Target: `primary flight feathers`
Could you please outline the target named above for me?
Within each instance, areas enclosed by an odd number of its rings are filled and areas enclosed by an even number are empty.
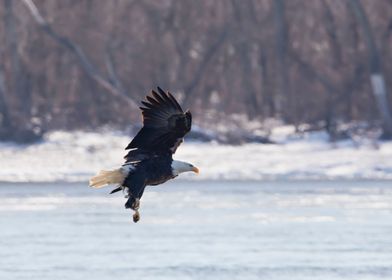
[[[158,93],[153,90],[150,95],[146,96],[146,101],[142,101],[143,107],[141,107],[143,119],[143,127],[127,147],[125,149],[141,149],[146,151],[169,152],[174,153],[185,135],[191,130],[192,117],[190,111],[184,112],[183,110],[174,97],[169,92],[165,93],[162,89],[158,87]]]

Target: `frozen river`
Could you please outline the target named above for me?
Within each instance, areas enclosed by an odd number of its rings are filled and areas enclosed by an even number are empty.
[[[131,213],[123,208],[125,201],[121,194],[108,196],[110,189],[94,190],[81,183],[31,184],[0,183],[0,279],[62,279],[139,279],[269,279],[329,279],[392,279],[392,181],[266,182],[190,182],[177,180],[160,187],[150,187],[143,197],[141,208],[141,221],[135,225],[131,220]]]

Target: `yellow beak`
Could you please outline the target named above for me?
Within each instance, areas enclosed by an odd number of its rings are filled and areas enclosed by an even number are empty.
[[[198,174],[199,174],[199,169],[197,167],[193,167],[192,170],[194,172]]]

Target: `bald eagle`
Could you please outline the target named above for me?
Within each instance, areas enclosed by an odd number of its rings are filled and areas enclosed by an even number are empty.
[[[94,188],[100,188],[108,185],[117,184],[118,186],[110,194],[123,190],[126,194],[127,201],[124,207],[134,210],[133,221],[136,223],[140,218],[139,210],[140,206],[140,200],[147,185],[158,185],[176,177],[181,173],[191,171],[199,174],[199,169],[189,163],[181,161],[173,160],[172,156],[178,147],[183,141],[183,137],[191,130],[192,116],[189,110],[184,112],[181,107],[172,94],[164,91],[158,87],[158,92],[153,90],[150,95],[146,95],[146,100],[141,102],[144,107],[140,107],[143,119],[143,126],[126,148],[129,152],[124,157],[126,161],[120,168],[108,171],[102,170],[95,176],[90,179],[90,186]]]

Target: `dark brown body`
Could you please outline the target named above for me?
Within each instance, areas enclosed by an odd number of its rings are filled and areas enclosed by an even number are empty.
[[[166,155],[156,156],[143,160],[135,164],[135,169],[131,171],[125,179],[122,185],[127,189],[129,197],[124,207],[134,209],[133,205],[136,198],[140,199],[144,192],[145,187],[149,185],[158,185],[163,183],[175,177],[172,172],[171,164],[173,160],[172,159],[171,155],[167,154]]]

